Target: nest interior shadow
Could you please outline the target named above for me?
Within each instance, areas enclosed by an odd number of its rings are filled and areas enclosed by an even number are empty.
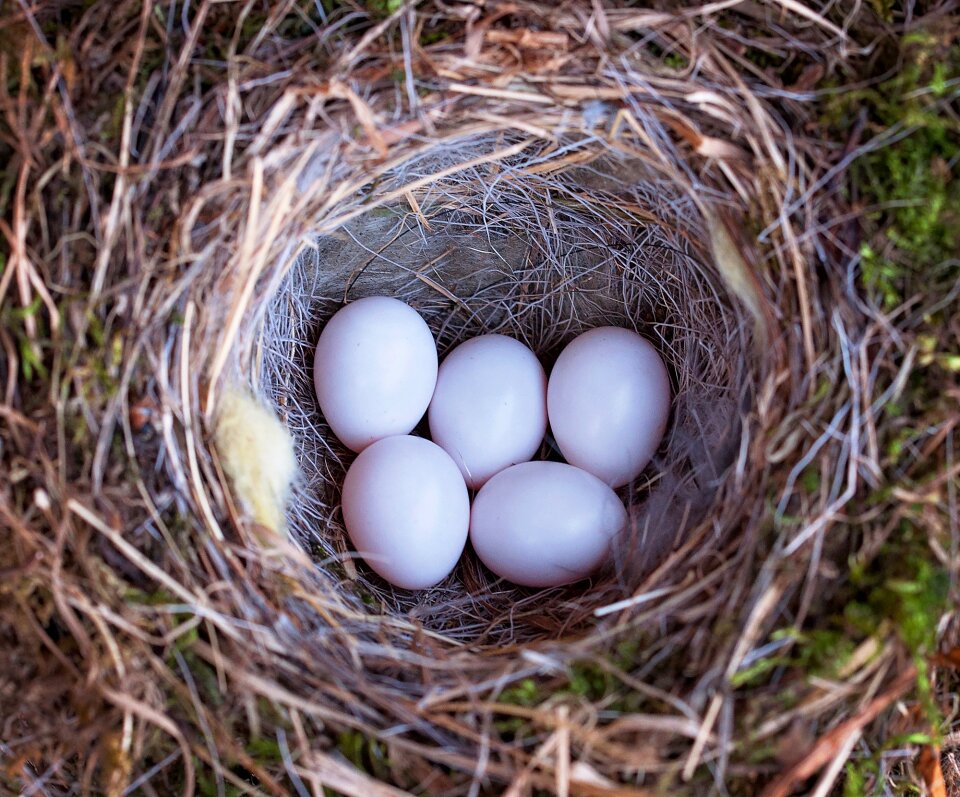
[[[750,370],[751,321],[729,297],[711,261],[703,219],[695,203],[639,160],[613,153],[585,137],[539,146],[507,158],[487,159],[504,140],[465,138],[410,157],[365,191],[348,219],[307,240],[288,257],[283,279],[265,303],[256,350],[261,390],[293,435],[302,473],[288,511],[292,535],[310,551],[327,580],[357,604],[407,617],[448,638],[479,645],[554,639],[582,632],[594,622],[594,611],[633,594],[643,583],[656,588],[656,565],[677,548],[704,557],[717,542],[702,523],[740,444],[740,409],[749,399],[754,377]],[[432,327],[441,356],[469,337],[496,332],[520,339],[539,355],[547,370],[565,343],[590,327],[609,325],[631,328],[653,341],[669,367],[674,395],[670,425],[657,455],[637,481],[619,491],[630,511],[630,526],[616,547],[613,563],[592,582],[546,591],[522,590],[494,577],[468,550],[459,567],[435,589],[416,593],[393,589],[354,558],[339,512],[340,486],[353,455],[338,443],[319,413],[312,380],[312,350],[325,320],[348,300],[378,294],[394,296],[414,306]],[[540,456],[559,457],[549,433]]]

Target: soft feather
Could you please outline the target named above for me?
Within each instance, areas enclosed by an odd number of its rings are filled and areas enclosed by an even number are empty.
[[[277,533],[286,534],[285,509],[291,486],[297,472],[297,465],[291,436],[272,410],[258,400],[245,388],[236,386],[227,390],[222,398],[215,433],[215,441],[225,471],[230,478],[243,508],[258,523]]]

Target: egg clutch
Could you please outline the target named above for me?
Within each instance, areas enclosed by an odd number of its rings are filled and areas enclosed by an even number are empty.
[[[405,303],[391,297],[375,296],[353,301],[334,314],[323,329],[316,348],[314,379],[321,413],[338,440],[358,454],[345,476],[342,492],[343,523],[358,554],[385,580],[404,589],[423,589],[437,584],[455,568],[469,538],[478,557],[495,574],[522,586],[547,587],[575,582],[595,572],[609,557],[615,540],[626,529],[628,513],[614,489],[634,480],[652,458],[664,434],[671,402],[669,375],[656,349],[640,335],[618,327],[597,327],[582,334],[565,346],[548,377],[535,354],[518,340],[499,334],[481,335],[458,345],[440,364],[433,334],[423,318]],[[565,462],[531,461],[541,447],[548,425]],[[410,434],[426,413],[432,441]]]

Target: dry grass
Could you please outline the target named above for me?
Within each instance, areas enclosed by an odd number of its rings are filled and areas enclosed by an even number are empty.
[[[791,0],[642,12],[593,3],[381,4],[372,16],[352,4],[249,3],[29,5],[22,0],[0,16],[0,140],[11,165],[0,188],[7,259],[0,281],[3,321],[0,536],[0,779],[30,795],[71,793],[448,794],[790,793],[803,785],[824,796],[871,746],[933,727],[956,688],[945,659],[932,659],[923,628],[947,651],[957,645],[955,617],[931,617],[925,577],[896,570],[924,550],[957,588],[956,385],[933,396],[916,384],[920,367],[948,367],[948,323],[931,345],[925,319],[950,314],[958,289],[950,268],[931,272],[929,290],[882,309],[859,284],[857,212],[842,194],[844,169],[860,144],[819,140],[808,69],[785,84],[760,57],[787,52],[824,70],[871,51],[853,32],[859,17]],[[636,325],[666,348],[679,396],[670,434],[651,477],[628,492],[639,540],[591,590],[532,594],[495,582],[473,561],[425,596],[397,594],[345,559],[334,488],[346,462],[312,407],[306,359],[318,325],[346,296],[389,288],[425,313],[444,348],[477,331],[510,330],[548,356],[579,328],[604,320]],[[305,551],[273,540],[243,514],[210,439],[221,397],[240,381],[271,402],[295,437],[303,470],[288,518]],[[894,587],[862,574],[887,563]],[[665,547],[641,554],[657,528]],[[836,605],[866,608],[837,621]],[[913,760],[914,737],[894,766]]]

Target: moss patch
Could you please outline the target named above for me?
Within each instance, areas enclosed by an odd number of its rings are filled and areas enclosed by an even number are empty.
[[[862,280],[865,288],[885,310],[891,310],[927,287],[923,281],[932,269],[956,256],[960,242],[960,119],[948,110],[960,95],[960,47],[942,32],[914,32],[903,37],[898,52],[884,67],[895,75],[872,87],[836,93],[825,108],[824,119],[835,138],[843,142],[860,119],[867,135],[873,137],[865,152],[852,163],[849,182],[850,198],[864,209],[865,235],[860,248]]]

